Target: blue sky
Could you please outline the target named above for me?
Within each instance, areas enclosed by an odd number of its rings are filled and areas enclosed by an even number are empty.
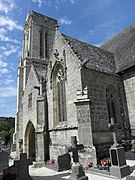
[[[15,116],[16,110],[17,69],[20,55],[21,56],[23,33],[23,28],[25,21],[27,13],[33,10],[56,19],[59,20],[60,27],[59,28],[62,33],[94,45],[100,46],[102,44],[131,24],[135,22],[135,0],[0,0],[0,116]]]

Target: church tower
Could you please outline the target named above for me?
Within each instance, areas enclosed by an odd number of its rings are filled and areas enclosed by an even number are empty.
[[[23,58],[24,70],[23,90],[25,90],[25,88],[27,81],[31,64],[33,64],[36,66],[43,66],[48,62],[51,52],[53,44],[54,34],[55,36],[55,30],[58,25],[58,24],[57,20],[55,20],[49,17],[47,17],[36,12],[33,11],[27,15],[26,21],[24,29],[23,51],[22,58]]]
[[[18,72],[18,84],[17,111],[19,110],[22,97],[23,94],[26,86],[30,70],[31,64],[32,64],[36,67],[40,67],[42,71],[42,69],[46,69],[48,64],[49,58],[52,50],[54,35],[55,37],[55,30],[58,25],[58,21],[33,11],[27,15],[26,22],[24,28],[23,43],[22,56],[19,63]]]
[[[36,135],[36,127],[39,127],[40,125],[39,119],[43,119],[43,125],[44,125],[46,121],[45,117],[40,118],[38,117],[38,112],[36,112],[39,105],[44,103],[45,99],[44,95],[45,89],[45,82],[47,69],[49,61],[50,55],[52,51],[54,40],[56,29],[58,27],[58,23],[57,20],[51,18],[43,15],[39,13],[32,11],[27,15],[24,28],[23,41],[22,53],[22,57],[20,59],[18,70],[18,79],[17,106],[17,110],[15,122],[15,126],[14,143],[16,143],[17,153],[18,156],[20,150],[25,148],[26,150],[29,147],[25,147],[24,128],[25,130],[26,121],[30,121],[34,124],[33,129],[35,128],[35,137]],[[39,82],[38,87],[37,86],[32,84],[31,87],[28,85],[28,81],[32,81],[29,79],[30,73],[32,68],[34,68],[37,78]],[[37,104],[37,107],[33,105],[33,107],[28,109],[28,101],[30,101],[30,94],[35,93],[34,86],[39,89],[39,93],[36,98],[33,94],[33,100],[31,96],[32,103]],[[46,105],[42,106],[43,111],[46,111],[46,108],[48,108],[44,106]],[[39,135],[39,131],[37,137],[41,136],[45,133],[41,131],[41,135]],[[32,92],[29,94],[26,93],[30,88]],[[33,114],[37,114],[37,116],[33,116]],[[45,112],[44,113],[41,114],[45,114]],[[44,77],[44,82],[43,80]]]

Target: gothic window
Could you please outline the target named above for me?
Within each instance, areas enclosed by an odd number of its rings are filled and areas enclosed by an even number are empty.
[[[31,108],[32,106],[32,94],[31,92],[28,96],[28,108]]]
[[[54,109],[55,123],[66,121],[66,104],[65,89],[65,81],[63,68],[60,66],[59,65],[59,69],[56,71],[54,81],[53,79],[54,83],[53,81],[54,86],[53,88],[54,104]]]
[[[40,33],[40,57],[44,58],[44,41],[43,30],[41,30]]]
[[[28,52],[27,54],[29,57],[30,53],[30,28],[28,32],[27,40],[28,46],[27,44]]]
[[[25,56],[29,55],[28,54],[28,41],[29,35],[27,31],[24,36],[25,40],[24,38],[25,50]]]
[[[115,118],[114,119],[115,124],[118,123],[117,112],[118,111],[117,106],[116,92],[114,87],[111,85],[109,85],[106,90],[106,95],[107,103],[108,113],[109,119],[109,123],[111,123],[111,118]]]
[[[48,57],[48,33],[46,31],[45,36],[45,57]]]

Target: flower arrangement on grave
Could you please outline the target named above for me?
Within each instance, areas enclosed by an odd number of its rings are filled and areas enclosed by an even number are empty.
[[[102,160],[101,160],[100,164],[98,164],[97,168],[100,170],[105,170],[109,171],[110,164],[110,160],[108,159],[104,159]]]
[[[54,159],[50,159],[52,160],[48,160],[47,163],[48,164],[55,164],[56,162],[56,160]]]
[[[83,164],[83,166],[86,170],[87,169],[93,166],[93,163],[92,162],[88,162],[88,163]]]

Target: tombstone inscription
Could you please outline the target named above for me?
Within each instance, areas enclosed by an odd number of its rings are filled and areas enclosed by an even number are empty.
[[[79,162],[78,150],[82,150],[84,148],[83,144],[79,144],[78,146],[76,136],[72,136],[71,139],[71,145],[68,149],[69,152],[72,152],[73,156],[72,155],[73,159],[72,169],[71,176],[70,175],[69,180],[88,180],[88,177],[84,175],[86,174],[84,172],[82,166]]]
[[[111,165],[110,170],[110,174],[117,177],[121,178],[125,177],[130,174],[130,169],[128,165],[126,165],[125,152],[123,147],[118,144],[116,136],[116,126],[114,122],[114,118],[111,118],[111,122],[108,126],[111,128],[113,135],[113,139],[114,143],[111,147],[109,151],[110,153]]]

